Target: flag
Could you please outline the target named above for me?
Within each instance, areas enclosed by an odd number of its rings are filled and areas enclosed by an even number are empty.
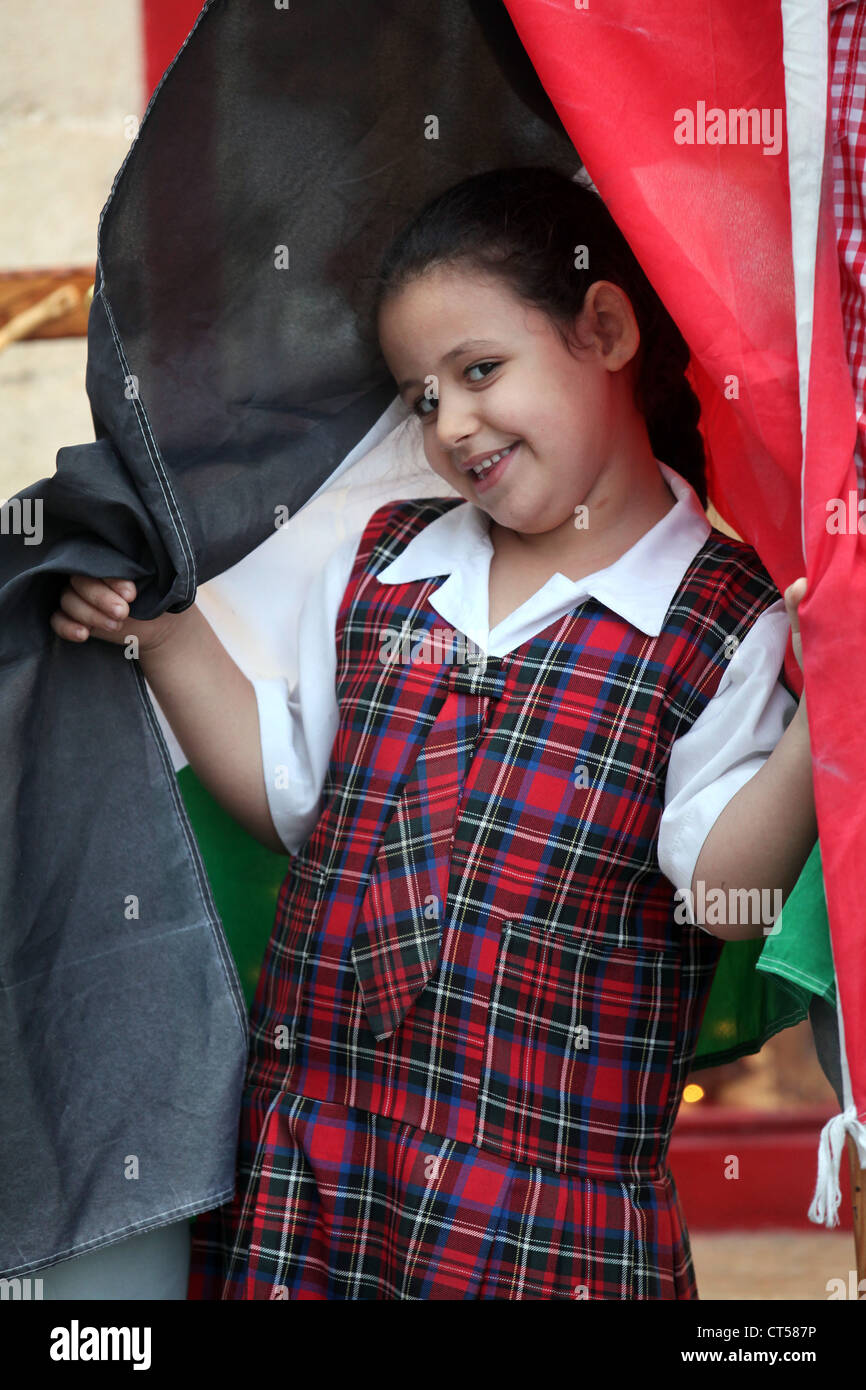
[[[501,7],[401,0],[285,8],[242,0],[208,2],[152,98],[100,218],[95,290],[89,319],[86,385],[96,439],[59,450],[55,475],[33,484],[4,505],[0,555],[0,917],[3,923],[0,1174],[0,1270],[18,1275],[222,1204],[234,1191],[237,1122],[246,1056],[246,1002],[187,807],[195,806],[216,880],[213,832],[225,832],[171,754],[137,662],[99,640],[78,645],[56,637],[48,624],[69,573],[131,578],[138,587],[134,619],[185,609],[206,586],[264,545],[289,547],[303,526],[305,504],[395,427],[393,382],[364,318],[364,290],[387,241],[432,193],[486,166],[552,162],[573,171],[580,163]],[[15,523],[27,509],[41,518],[38,544]],[[268,894],[278,882],[280,856],[271,856]]]
[[[39,506],[43,530],[37,546],[11,528],[0,548],[0,751],[3,759],[0,900],[5,939],[0,1032],[3,1114],[15,1117],[0,1135],[0,1269],[17,1275],[224,1203],[233,1193],[237,1119],[246,1055],[246,1010],[286,861],[257,845],[214,805],[173,742],[136,661],[98,639],[80,646],[55,637],[47,622],[69,573],[132,578],[139,588],[131,616],[143,619],[198,603],[248,674],[292,674],[294,622],[314,565],[385,499],[429,493],[429,481],[396,444],[395,429],[406,416],[365,316],[370,278],[389,239],[432,194],[479,170],[509,164],[550,164],[572,173],[585,164],[692,346],[712,444],[711,495],[724,516],[758,547],[777,583],[801,572],[798,434],[786,404],[798,391],[789,267],[776,239],[785,229],[781,186],[746,199],[742,219],[760,221],[714,264],[725,200],[699,170],[664,153],[682,197],[694,172],[701,215],[689,221],[695,254],[682,256],[682,202],[666,203],[649,148],[626,107],[637,81],[657,80],[685,22],[666,4],[651,19],[661,50],[604,47],[647,19],[632,6],[608,6],[595,20],[564,3],[374,0],[291,8],[242,0],[209,0],[153,96],[100,219],[86,381],[96,439],[59,450],[56,473],[14,497],[3,511]],[[829,554],[802,613],[821,734],[829,728],[821,584],[838,604],[835,561]],[[762,265],[766,319],[746,336],[725,277],[762,246],[774,252]],[[767,1005],[778,983],[751,970],[747,988],[761,992],[747,1027],[773,1031],[790,1003]],[[592,116],[601,86],[619,115],[602,123],[618,143],[608,148]],[[727,165],[723,185],[748,195],[755,161]],[[726,363],[748,388],[729,412],[720,374]],[[725,1045],[755,1049],[739,1014]],[[703,299],[699,333],[682,302],[686,290]],[[846,884],[837,844],[830,869]],[[736,354],[714,348],[719,334]]]
[[[708,492],[718,512],[756,549],[781,592],[802,573],[809,583],[800,611],[805,666],[801,677],[789,641],[784,670],[795,691],[807,690],[819,843],[783,910],[777,941],[808,942],[811,960],[820,941],[824,914],[810,913],[811,887],[820,854],[840,1010],[844,1108],[820,1136],[818,1185],[809,1217],[832,1223],[839,1200],[838,1171],[844,1131],[853,1136],[866,1166],[866,973],[863,969],[864,921],[858,903],[866,811],[860,791],[856,751],[863,738],[866,662],[858,635],[866,613],[866,568],[857,517],[856,415],[844,337],[833,204],[827,8],[804,0],[762,0],[743,8],[711,0],[697,8],[663,0],[649,8],[632,0],[600,6],[564,0],[505,0],[522,43],[599,191],[690,346],[708,456]],[[795,998],[813,983],[780,966],[770,937],[767,964]],[[827,518],[853,495],[856,524],[838,530]]]

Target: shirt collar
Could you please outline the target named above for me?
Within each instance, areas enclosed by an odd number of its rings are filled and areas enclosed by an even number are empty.
[[[656,462],[677,503],[613,564],[573,582],[557,571],[558,593],[567,592],[572,607],[589,595],[649,635],[659,636],[671,602],[691,561],[712,529],[698,497],[689,482],[658,459]],[[408,543],[403,551],[377,574],[380,582],[397,584],[455,574],[467,566],[482,564],[487,575],[494,548],[489,537],[490,517],[484,510],[467,501],[438,516]]]

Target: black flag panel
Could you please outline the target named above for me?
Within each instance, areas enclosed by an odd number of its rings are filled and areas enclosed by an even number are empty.
[[[295,515],[375,424],[396,394],[365,313],[377,261],[394,232],[432,195],[473,172],[507,164],[548,163],[574,174],[581,164],[523,49],[501,2],[366,0],[279,8],[262,0],[211,0],[155,94],[100,219],[96,287],[89,321],[87,383],[96,439],[59,450],[56,471],[6,504],[37,508],[42,535],[3,534],[0,555],[1,834],[0,839],[2,1130],[0,1134],[0,1267],[5,1275],[26,1272],[217,1205],[233,1193],[237,1118],[246,1054],[246,1015],[242,993],[164,740],[137,662],[106,642],[77,645],[56,637],[48,623],[69,573],[129,577],[138,585],[134,619],[189,607],[198,586],[232,566],[272,534],[278,508]]]

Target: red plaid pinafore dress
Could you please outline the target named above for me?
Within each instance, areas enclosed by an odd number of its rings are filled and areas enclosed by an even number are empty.
[[[688,923],[655,853],[669,751],[712,698],[735,645],[779,594],[752,548],[712,530],[683,577],[658,637],[650,637],[591,597],[504,657],[458,661],[429,597],[443,579],[381,584],[376,576],[420,530],[460,499],[438,498],[389,503],[373,514],[362,536],[336,625],[338,725],[315,828],[288,868],[251,1013],[249,1063],[242,1103],[237,1190],[233,1201],[198,1218],[193,1233],[190,1299],[696,1299],[688,1235],[665,1157],[722,941]]]

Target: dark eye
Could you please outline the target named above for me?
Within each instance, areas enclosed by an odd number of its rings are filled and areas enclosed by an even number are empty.
[[[438,398],[434,395],[425,394],[416,399],[411,409],[421,418],[425,418],[433,413],[438,403]],[[484,361],[465,368],[464,375],[474,370],[480,370],[485,367],[493,369],[501,364],[497,361]],[[421,408],[423,403],[429,404],[432,409],[426,410]],[[485,373],[483,379],[490,373]]]
[[[500,364],[495,361],[487,361],[476,364],[474,364],[466,369],[466,373],[485,367],[494,368]]]
[[[413,410],[420,418],[424,418],[433,413],[438,402],[438,398],[434,396],[421,395],[413,404]],[[432,409],[428,411],[420,408],[423,404],[427,404],[431,405]]]

